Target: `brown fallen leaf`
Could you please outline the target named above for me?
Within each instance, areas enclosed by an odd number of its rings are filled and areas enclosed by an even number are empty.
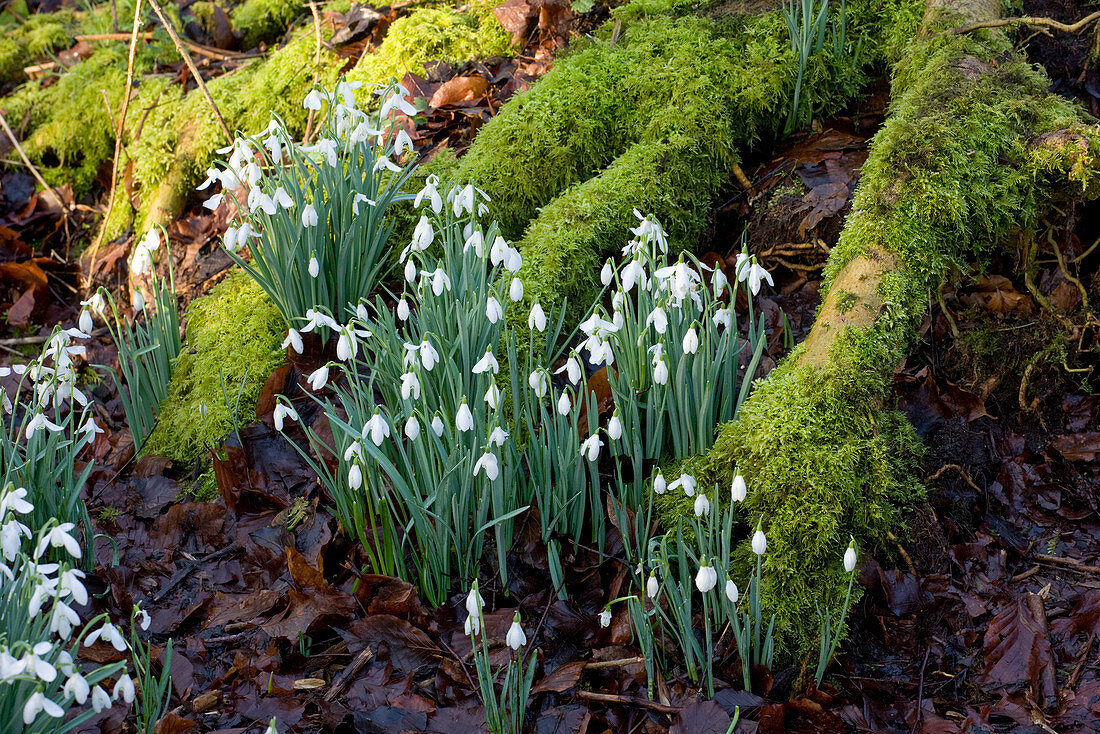
[[[481,76],[463,76],[454,78],[442,84],[434,93],[429,103],[430,107],[437,108],[456,104],[462,102],[476,100],[484,97],[489,89],[489,82]]]
[[[586,665],[586,661],[581,660],[567,663],[559,667],[541,680],[532,688],[532,693],[555,692],[563,692],[577,685]]]

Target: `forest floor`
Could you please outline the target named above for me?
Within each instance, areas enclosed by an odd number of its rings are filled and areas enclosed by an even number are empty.
[[[858,579],[866,591],[849,618],[849,634],[821,690],[791,695],[797,668],[777,671],[755,693],[724,687],[707,703],[684,680],[668,680],[668,703],[646,702],[644,672],[624,613],[601,629],[596,616],[629,573],[611,536],[603,554],[578,546],[567,557],[568,603],[550,593],[537,521],[521,530],[510,560],[519,571],[506,591],[531,622],[530,641],[543,652],[528,714],[535,732],[724,732],[737,706],[743,732],[1096,732],[1100,728],[1100,395],[1097,391],[1100,212],[1091,206],[1048,221],[1028,278],[1023,252],[1004,252],[981,272],[961,273],[931,300],[920,343],[894,376],[896,403],[924,438],[926,500],[897,532],[894,546],[868,550]],[[353,548],[339,534],[312,471],[272,426],[273,395],[292,392],[320,355],[305,355],[270,376],[254,420],[211,451],[221,486],[237,488],[212,501],[196,501],[183,490],[199,472],[149,455],[138,459],[106,383],[94,391],[114,413],[96,444],[86,499],[99,532],[97,573],[90,579],[103,609],[124,617],[134,601],[145,600],[156,645],[174,639],[172,706],[158,733],[258,731],[274,715],[282,732],[478,731],[484,726],[459,594],[435,611],[420,602],[412,585],[394,579],[360,574]],[[745,169],[754,187],[744,192],[732,180],[700,248],[704,262],[733,262],[745,230],[749,247],[777,277],[762,301],[771,337],[764,371],[785,353],[784,316],[796,341],[808,332],[819,300],[821,268],[841,228],[872,136],[884,116],[888,89],[882,87],[847,116],[820,123]],[[19,359],[13,329],[22,317],[21,338],[36,336],[34,325],[76,321],[80,267],[63,256],[86,234],[90,213],[69,211],[35,189],[28,173],[4,173],[0,236],[0,284],[10,305],[0,364]],[[206,291],[231,264],[217,244],[225,223],[197,206],[168,228],[182,303]],[[1027,50],[1052,75],[1054,91],[1079,98],[1096,115],[1100,110],[1100,75],[1089,59],[1092,37],[1035,36]],[[517,88],[524,61],[474,69],[491,83],[480,97],[444,107],[424,129],[428,144],[467,145],[473,129]],[[501,639],[516,607],[497,589],[486,590],[488,631]],[[1075,2],[1025,2],[1025,12],[1071,22],[1085,13]],[[116,706],[79,730],[105,733],[123,730],[125,711]],[[456,70],[441,70],[432,78],[411,80],[416,96],[433,97]],[[100,332],[89,348],[88,363],[111,363],[110,337]],[[105,662],[118,653],[98,644],[88,657]],[[718,678],[736,680],[731,665]]]

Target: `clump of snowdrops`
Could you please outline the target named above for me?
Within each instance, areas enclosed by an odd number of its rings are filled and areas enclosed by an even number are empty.
[[[340,319],[347,304],[357,304],[373,292],[387,263],[387,246],[394,224],[385,214],[392,204],[410,198],[401,191],[415,167],[412,141],[398,121],[398,113],[416,114],[405,98],[410,93],[398,83],[374,88],[382,103],[372,113],[357,107],[355,95],[361,83],[340,81],[333,94],[321,88],[309,92],[302,105],[313,111],[326,110],[314,144],[294,142],[278,117],[259,135],[238,137],[231,146],[218,151],[230,157],[209,170],[201,191],[219,182],[222,190],[205,201],[206,208],[217,209],[227,197],[235,205],[235,215],[223,241],[229,255],[263,287],[290,327],[300,327],[314,310]]]

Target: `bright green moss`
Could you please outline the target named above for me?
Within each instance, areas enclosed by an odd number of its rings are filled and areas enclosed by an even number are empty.
[[[180,462],[191,462],[206,449],[217,447],[234,426],[233,405],[239,391],[244,384],[236,421],[242,426],[253,420],[257,398],[268,376],[284,360],[282,317],[260,287],[247,275],[238,271],[214,288],[210,295],[194,300],[186,312],[187,332],[185,350],[178,359],[169,386],[169,395],[160,409],[157,425],[146,444],[145,453],[165,456]]]
[[[425,62],[440,61],[455,64],[479,58],[511,54],[511,37],[500,25],[492,14],[492,4],[487,2],[473,2],[469,13],[460,13],[445,7],[421,8],[395,21],[391,26],[381,46],[373,53],[365,53],[347,77],[352,80],[368,83],[387,83],[391,78],[402,79],[407,71],[423,75]]]
[[[24,67],[34,60],[69,47],[72,43],[72,37],[74,29],[73,14],[69,9],[60,9],[54,12],[30,15],[24,25],[17,26],[7,33],[0,41],[0,80],[12,81],[23,77],[22,71]]]
[[[234,28],[241,34],[242,48],[251,49],[265,42],[270,42],[280,39],[286,32],[291,23],[304,12],[308,12],[300,0],[247,0],[232,11],[231,18]]]

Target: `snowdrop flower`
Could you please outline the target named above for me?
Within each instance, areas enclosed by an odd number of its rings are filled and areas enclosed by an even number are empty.
[[[426,216],[421,216],[414,230],[413,237],[407,250],[424,252],[431,245],[434,240],[434,230],[430,221]],[[407,253],[402,253],[403,260]]]
[[[208,168],[206,171],[206,178],[200,185],[196,187],[195,191],[203,191],[210,187],[214,183],[220,179],[220,171],[215,168]]]
[[[527,644],[527,638],[520,624],[520,618],[518,610],[513,617],[513,622],[506,636],[506,644],[515,651],[517,651]]]
[[[465,607],[470,617],[473,621],[471,624],[474,634],[480,633],[480,624],[482,613],[484,606],[484,601],[479,592],[478,587],[478,581],[475,579],[472,583],[470,592],[468,594],[465,601]]]
[[[453,213],[455,217],[459,217],[463,211],[473,214],[475,210],[474,190],[472,184],[467,184],[465,187],[452,189],[453,199]]]
[[[469,235],[464,242],[463,253],[473,248],[477,257],[484,258],[485,254],[483,233],[479,230],[475,229]]]
[[[742,502],[746,499],[747,489],[743,476],[738,473],[734,478],[731,487],[731,495],[733,503]]]
[[[134,289],[131,294],[131,305],[135,312],[139,312],[144,311],[146,303],[145,302],[144,296],[140,289]]]
[[[725,594],[730,602],[736,604],[739,597],[739,593],[736,583],[731,579],[727,578],[725,586]]]
[[[318,215],[316,210],[312,204],[307,204],[302,211],[301,219],[303,227],[307,228],[318,225],[319,220]]]
[[[112,706],[110,697],[102,687],[97,685],[92,690],[91,699],[93,710],[98,713]]]
[[[497,299],[493,296],[489,296],[486,302],[486,308],[485,313],[490,323],[494,324],[503,317],[503,310],[501,305]]]
[[[686,496],[693,497],[696,492],[696,479],[691,475],[686,473],[682,473],[679,478],[668,485],[668,489],[673,489],[682,488]]]
[[[308,269],[309,275],[313,278],[317,278],[319,274],[320,270],[319,262],[315,254],[311,254],[311,256],[308,265]]]
[[[136,611],[136,618],[140,627],[143,631],[147,631],[151,623],[151,619],[149,615],[145,610],[138,607]]]
[[[622,286],[625,292],[630,292],[637,283],[641,289],[645,289],[648,284],[648,277],[644,267],[638,259],[632,259],[622,271]]]
[[[589,362],[594,365],[603,364],[609,366],[614,363],[614,353],[609,340],[601,340],[592,347]]]
[[[656,598],[659,590],[659,584],[655,574],[651,573],[647,581],[646,588],[647,596],[651,599]]]
[[[433,174],[426,178],[425,186],[421,190],[416,196],[414,202],[414,207],[419,208],[426,197],[429,200],[432,211],[437,215],[441,212],[443,203],[440,195],[437,189],[439,182],[439,177]]]
[[[13,562],[22,546],[23,538],[31,539],[32,535],[30,529],[25,525],[15,520],[11,520],[0,528],[0,549],[7,561]]]
[[[31,650],[24,655],[20,662],[23,670],[33,675],[43,682],[49,683],[56,679],[57,673],[55,667],[41,657],[48,655],[53,648],[52,643],[44,641],[35,644]]]
[[[415,372],[409,371],[401,374],[401,395],[403,400],[411,400],[409,399],[419,400],[421,395],[421,387],[419,379]]]
[[[88,699],[91,689],[85,678],[79,672],[74,672],[67,680],[62,690],[63,695],[72,697],[78,705],[83,705]]]
[[[390,429],[389,425],[379,412],[376,411],[370,420],[367,422],[362,431],[363,438],[367,438],[368,432],[371,440],[376,446],[381,446],[386,437],[390,437]]]
[[[351,324],[341,327],[337,344],[337,357],[342,361],[348,361],[357,356],[358,348],[358,344],[357,335],[361,334],[366,336],[370,333],[362,330],[356,330]]]
[[[203,207],[213,211],[218,209],[221,204],[224,197],[223,193],[218,193],[205,200],[203,203]]]
[[[489,481],[495,481],[499,474],[499,468],[498,459],[496,455],[489,451],[485,451],[475,464],[473,473],[476,477],[480,471],[484,470],[485,474]]]
[[[662,306],[658,305],[648,315],[645,323],[646,327],[653,325],[658,334],[665,334],[668,324],[667,315]]]
[[[456,428],[459,432],[465,432],[473,429],[473,419],[471,411],[464,398],[457,411],[455,420]]]
[[[328,365],[324,365],[313,372],[306,378],[312,390],[316,392],[324,388],[328,381],[329,377],[329,369]]]
[[[437,414],[432,418],[431,427],[436,436],[442,436],[445,429],[445,425],[441,417]]]
[[[276,726],[276,718],[272,717],[267,728],[263,734],[278,734]]]
[[[489,254],[490,262],[493,267],[497,267],[505,261],[509,249],[510,249],[503,237],[497,236],[490,248]]]
[[[572,385],[577,385],[583,375],[583,370],[580,362],[575,352],[571,352],[570,356],[562,367],[555,371],[555,375],[563,372],[567,372],[567,378]]]
[[[699,338],[693,324],[686,332],[682,343],[683,351],[688,354],[695,354],[699,347]]]
[[[546,315],[540,304],[536,301],[529,314],[528,321],[528,325],[530,329],[540,332],[545,332],[547,321]]]
[[[587,456],[587,460],[591,462],[598,459],[600,448],[606,444],[599,438],[599,433],[592,435],[581,444],[581,454]]]
[[[405,436],[411,441],[415,441],[419,436],[421,431],[419,422],[416,416],[410,416],[406,422],[404,429]]]
[[[302,354],[304,351],[304,344],[301,335],[296,329],[290,328],[288,331],[287,336],[281,344],[281,348],[285,350],[290,347],[298,354]]]
[[[664,494],[667,489],[666,481],[661,472],[658,472],[654,480],[654,491],[658,494]]]
[[[54,527],[46,534],[40,540],[35,553],[36,558],[41,556],[47,546],[56,548],[63,547],[72,556],[77,559],[81,558],[82,553],[80,545],[70,533],[75,527],[74,523],[63,523]]]
[[[344,453],[343,457],[346,462],[352,461],[353,457],[363,458],[362,448],[359,440],[353,440]]]
[[[359,209],[359,204],[364,203],[372,207],[376,206],[376,202],[363,194],[356,193],[353,199],[352,207],[354,216],[358,216],[360,212]]]
[[[69,593],[75,602],[80,605],[85,605],[88,601],[88,594],[81,580],[85,578],[85,573],[79,569],[66,569],[59,576],[57,589],[60,594]]]
[[[35,691],[27,700],[23,709],[23,720],[26,725],[31,725],[40,713],[44,713],[48,716],[55,718],[61,718],[64,714],[64,710],[55,702],[48,698],[40,691]]]
[[[295,203],[286,190],[282,186],[278,186],[275,191],[273,197],[274,202],[284,209],[288,210],[294,207]]]
[[[601,269],[600,278],[602,285],[607,286],[612,282],[613,272],[611,261],[607,259]]]
[[[85,421],[79,430],[82,433],[86,434],[89,440],[92,440],[96,434],[105,433],[104,429],[99,426],[95,423],[93,415],[89,413]]]
[[[497,374],[499,370],[498,362],[492,352],[487,348],[484,355],[475,365],[472,370],[473,374],[481,374],[487,371],[491,370],[493,374]]]
[[[599,623],[601,627],[605,628],[609,626],[611,622],[611,613],[609,609],[605,608],[598,616]]]
[[[90,310],[86,309],[81,309],[78,319],[78,328],[85,333],[90,333],[94,327],[94,322]]]
[[[524,287],[522,282],[518,277],[514,277],[511,282],[509,292],[510,299],[514,302],[518,302],[522,300],[524,295]]]
[[[695,583],[697,588],[701,593],[705,594],[714,588],[717,583],[717,571],[711,566],[705,565],[705,561],[700,567],[695,579]]]
[[[667,361],[663,357],[655,363],[653,371],[653,379],[656,384],[665,385],[668,383],[669,375],[669,369]]]
[[[0,648],[0,682],[6,682],[23,673],[25,669],[24,663],[8,653],[6,649]]]
[[[616,409],[609,421],[607,428],[608,435],[613,440],[618,440],[621,438],[623,430],[621,421]]]
[[[432,291],[435,296],[440,296],[444,290],[450,291],[452,287],[451,280],[444,270],[440,267],[435,270],[431,275],[431,281]]]
[[[299,421],[299,416],[294,408],[280,401],[274,409],[273,417],[276,430],[282,432],[284,429],[284,421],[288,418],[292,421]]]
[[[550,386],[550,377],[544,369],[538,369],[530,373],[528,380],[528,384],[531,390],[533,390],[538,398],[543,398],[546,394]]]
[[[439,354],[432,345],[432,344],[425,339],[419,346],[419,351],[421,363],[426,370],[430,372],[440,360]]]
[[[73,609],[63,602],[56,599],[50,613],[50,632],[58,634],[61,639],[68,639],[74,628],[80,626],[80,617]]]
[[[405,298],[401,298],[397,305],[397,309],[396,310],[398,318],[402,321],[406,321],[410,315],[410,308]]]
[[[101,639],[105,642],[110,643],[118,652],[124,652],[127,648],[125,640],[121,632],[110,622],[106,620],[101,627],[87,635],[84,640],[84,646],[89,647],[94,644],[97,640]]]
[[[307,320],[307,324],[301,329],[301,333],[308,333],[321,328],[326,327],[333,331],[339,331],[340,325],[332,317],[322,312],[311,309],[307,309],[305,316]]]
[[[501,392],[495,383],[491,383],[484,396],[484,400],[489,407],[494,410],[498,408]]]
[[[652,239],[662,253],[667,253],[667,234],[656,220],[647,216],[643,216],[636,208],[633,213],[640,221],[639,226],[630,230],[639,240]]]
[[[569,415],[571,408],[571,403],[567,392],[563,391],[557,403],[557,410],[560,415],[564,416]]]
[[[322,98],[320,93],[316,88],[307,94],[303,101],[303,108],[313,111],[319,111],[322,107]]]
[[[751,544],[752,550],[756,555],[761,556],[765,554],[767,547],[767,541],[764,533],[758,524],[757,528],[752,538]]]
[[[710,504],[708,499],[704,493],[699,493],[696,497],[694,505],[694,512],[697,517],[702,517],[710,514]]]
[[[843,558],[843,566],[846,573],[851,573],[855,570],[857,559],[857,552],[854,546],[854,539],[853,537],[845,551]]]
[[[135,687],[133,681],[127,674],[123,674],[116,682],[112,690],[112,699],[117,701],[121,697],[127,704],[132,703],[135,697]]]
[[[388,117],[391,112],[395,108],[406,115],[411,117],[416,115],[416,108],[403,97],[409,94],[408,90],[399,84],[396,91],[389,96],[383,103],[380,113],[381,118]]]
[[[28,514],[34,510],[34,506],[25,499],[28,495],[28,491],[24,488],[17,488],[5,492],[0,498],[0,518],[2,518],[10,511],[19,514]]]
[[[408,259],[404,268],[404,277],[407,282],[412,283],[417,276],[417,269],[415,264],[412,259]]]
[[[354,491],[359,489],[362,485],[363,481],[362,471],[358,463],[354,463],[349,470],[348,477],[348,485],[350,489]]]
[[[504,430],[499,426],[498,426],[493,429],[488,438],[488,442],[499,447],[503,446],[509,434],[508,432]]]
[[[415,148],[411,138],[405,130],[402,129],[396,134],[393,154],[399,158],[405,150],[411,153],[415,152]]]

